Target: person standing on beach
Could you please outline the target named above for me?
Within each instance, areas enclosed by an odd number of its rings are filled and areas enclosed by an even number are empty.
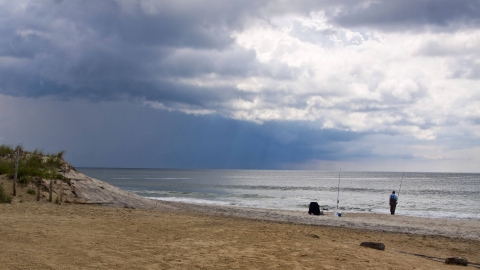
[[[395,191],[392,191],[392,195],[391,193],[389,201],[391,215],[394,215],[395,214],[396,204],[397,206],[398,197],[399,196],[395,195]]]

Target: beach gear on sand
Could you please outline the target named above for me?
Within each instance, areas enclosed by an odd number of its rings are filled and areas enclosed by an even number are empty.
[[[309,206],[309,210],[308,212],[311,216],[311,214],[316,215],[323,215],[323,212],[321,211],[320,210],[319,204],[316,202],[311,202]]]

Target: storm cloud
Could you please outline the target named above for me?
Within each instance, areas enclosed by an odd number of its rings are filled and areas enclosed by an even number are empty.
[[[476,170],[469,167],[455,167],[463,160],[477,160],[480,143],[480,5],[475,1],[352,1],[221,1],[211,0],[195,1],[113,0],[91,1],[20,1],[0,1],[0,100],[5,104],[24,104],[37,109],[38,121],[58,123],[59,114],[73,117],[83,107],[97,112],[100,118],[114,112],[124,119],[139,119],[102,131],[111,119],[87,118],[104,125],[87,125],[86,134],[98,132],[112,138],[122,130],[149,130],[163,141],[132,134],[127,136],[131,145],[123,148],[122,156],[131,156],[134,149],[160,149],[144,158],[155,162],[121,161],[110,156],[114,147],[103,147],[104,157],[95,162],[101,166],[142,166],[161,167],[245,168],[323,168],[321,164],[344,164],[357,168],[374,160],[384,159],[390,170],[399,159],[412,168],[415,161],[427,162],[431,171],[448,161],[455,165],[452,170]],[[2,117],[0,138],[0,143],[25,143],[34,139],[20,135],[20,131],[7,120],[10,110],[7,105],[0,107]],[[92,166],[84,156],[74,154],[80,147],[66,142],[64,146],[77,164]],[[70,104],[56,113],[46,113],[45,104]],[[18,110],[15,118],[30,124],[32,117]],[[166,132],[159,127],[173,119],[178,122]],[[54,143],[46,139],[37,144],[53,147]],[[101,142],[103,137],[88,137],[91,142]],[[126,142],[119,139],[108,139],[114,145]],[[198,141],[197,135],[208,140]]]
[[[441,0],[437,1],[427,0],[409,0],[405,1],[355,1],[350,3],[350,5],[341,5],[339,10],[332,14],[332,19],[337,23],[344,26],[353,27],[362,27],[362,26],[401,31],[409,31],[419,29],[418,31],[433,28],[438,31],[455,31],[459,28],[477,28],[480,24],[480,5],[475,1],[463,0],[455,1]]]

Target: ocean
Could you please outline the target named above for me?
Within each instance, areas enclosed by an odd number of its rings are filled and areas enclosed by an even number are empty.
[[[434,173],[364,172],[333,172],[286,170],[188,170],[166,169],[117,169],[95,168],[78,168],[82,173],[144,197],[168,201],[274,209],[308,211],[309,202],[316,201],[323,208],[335,210],[339,198],[338,211],[344,212],[377,213],[389,214],[388,198],[394,189],[399,196],[396,214],[422,217],[464,219],[480,220],[480,174],[468,173]]]

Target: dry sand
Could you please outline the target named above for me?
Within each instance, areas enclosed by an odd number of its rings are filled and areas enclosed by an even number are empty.
[[[17,197],[12,204],[0,204],[0,269],[7,269],[462,269],[461,266],[454,266],[401,252],[420,254],[440,258],[462,256],[473,262],[480,262],[479,222],[436,219],[425,219],[401,216],[344,213],[344,217],[322,216],[310,216],[306,213],[282,211],[271,212],[260,210],[158,202],[155,209],[145,210],[88,205],[66,204],[61,205],[45,202],[35,202],[24,196],[21,203]],[[386,248],[385,252],[359,246],[362,241],[384,242]]]

